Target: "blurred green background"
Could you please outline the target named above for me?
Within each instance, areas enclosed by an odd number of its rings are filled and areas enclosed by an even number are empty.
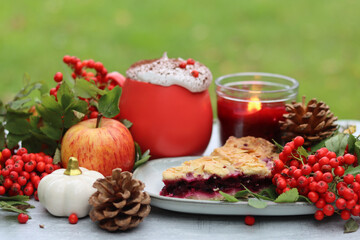
[[[0,99],[5,100],[10,99],[21,87],[23,74],[28,72],[33,80],[44,80],[54,87],[53,76],[57,71],[70,73],[61,58],[66,54],[74,55],[82,59],[92,59],[103,62],[109,71],[117,70],[122,73],[134,62],[143,59],[160,57],[166,50],[170,57],[191,57],[207,65],[212,71],[214,78],[234,72],[256,71],[276,73],[290,76],[300,81],[300,95],[325,101],[340,119],[360,119],[360,29],[360,1],[352,0],[326,0],[282,1],[274,0],[232,1],[228,0],[216,1],[203,0],[193,1],[171,1],[145,0],[141,1],[49,0],[44,1],[32,0],[21,1],[3,1],[0,10]]]

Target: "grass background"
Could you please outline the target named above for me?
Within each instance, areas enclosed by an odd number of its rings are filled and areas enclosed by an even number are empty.
[[[74,55],[83,59],[91,58],[103,62],[109,71],[116,70],[123,73],[133,62],[143,59],[160,57],[165,50],[170,57],[193,58],[207,65],[212,71],[214,78],[234,72],[256,71],[276,73],[295,77],[300,83],[300,95],[306,95],[308,99],[315,97],[326,102],[340,119],[360,119],[360,32],[359,28],[360,18],[360,1],[352,0],[310,0],[296,1],[262,0],[242,1],[222,0],[174,1],[146,0],[140,1],[50,0],[15,1],[3,1],[0,10],[0,99],[5,100],[9,99],[21,88],[23,73],[28,72],[33,80],[43,80],[55,86],[52,79],[56,71],[69,72],[61,60],[65,54]],[[213,102],[214,104],[214,89],[212,85]]]

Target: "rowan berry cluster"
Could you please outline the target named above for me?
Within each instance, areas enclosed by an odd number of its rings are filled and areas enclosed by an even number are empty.
[[[10,196],[21,195],[25,195],[30,196],[34,195],[34,196],[37,201],[37,188],[39,183],[42,178],[51,173],[55,170],[60,168],[60,164],[53,164],[53,158],[43,153],[28,153],[27,149],[23,148],[18,149],[13,156],[12,153],[8,148],[2,149],[0,161],[2,169],[0,172],[0,178],[2,179],[0,182],[0,195],[4,195],[6,194]]]
[[[349,219],[351,215],[355,216],[359,216],[360,210],[360,175],[344,174],[348,167],[357,163],[357,156],[348,153],[343,156],[338,156],[326,148],[322,148],[316,151],[315,155],[309,155],[305,157],[302,153],[306,152],[302,146],[305,140],[299,136],[292,141],[286,144],[280,154],[278,159],[274,161],[273,176],[273,183],[276,187],[277,194],[280,194],[293,188],[297,188],[300,194],[308,198],[318,209],[315,214],[315,219],[321,220],[326,216],[330,216],[336,213],[340,214],[341,218],[345,220]]]
[[[103,90],[106,88],[112,90],[118,83],[112,80],[114,79],[108,75],[108,71],[101,62],[96,62],[92,59],[82,61],[78,58],[74,56],[65,55],[63,58],[63,62],[69,66],[73,71],[71,75],[74,80],[82,78],[90,82],[90,81],[98,88]],[[54,76],[54,80],[58,85],[50,90],[50,95],[54,96],[57,100],[57,93],[63,81],[63,75],[61,72],[57,72]],[[90,104],[90,99],[79,98],[88,103],[89,107],[89,114],[83,119],[85,120],[89,118],[97,118],[98,114],[98,111],[96,107]],[[87,71],[87,69],[92,69],[95,71]]]

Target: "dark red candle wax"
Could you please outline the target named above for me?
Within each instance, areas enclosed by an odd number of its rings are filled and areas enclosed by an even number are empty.
[[[220,136],[223,145],[230,136],[241,137],[248,136],[261,137],[271,141],[273,139],[279,142],[281,141],[279,122],[285,112],[285,102],[271,102],[267,103],[261,102],[257,102],[237,101],[233,99],[229,99],[219,96],[218,97],[217,103],[218,107],[218,116],[220,123]]]

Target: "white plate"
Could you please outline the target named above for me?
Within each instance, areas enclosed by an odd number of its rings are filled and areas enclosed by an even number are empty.
[[[245,202],[239,202],[233,203],[220,201],[202,200],[183,199],[160,196],[159,193],[164,185],[162,181],[162,172],[168,168],[178,166],[183,162],[189,160],[197,158],[195,157],[179,157],[175,158],[167,158],[152,160],[136,169],[134,173],[134,178],[142,181],[146,185],[145,190],[151,195],[151,205],[161,208],[169,210],[188,213],[201,214],[228,215],[263,215],[280,216],[313,214],[317,210],[314,206],[304,202],[290,203],[278,203],[268,202],[268,206],[263,209],[257,209],[250,206]]]

